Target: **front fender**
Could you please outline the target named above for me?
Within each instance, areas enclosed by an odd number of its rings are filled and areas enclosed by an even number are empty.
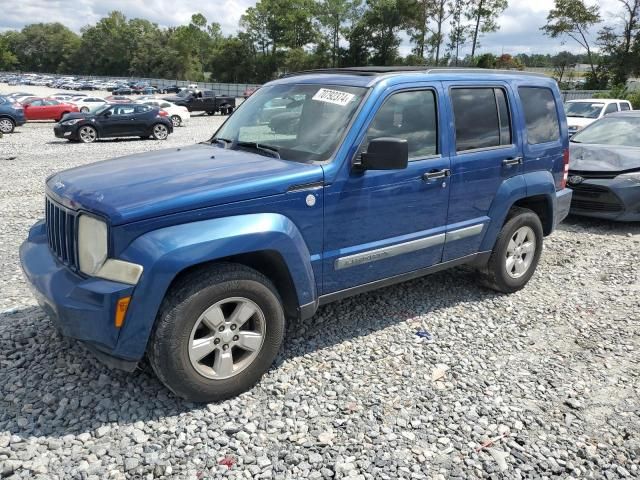
[[[299,305],[304,305],[315,301],[317,297],[316,286],[308,248],[298,228],[286,216],[270,213],[263,213],[220,218],[167,227],[147,233],[136,239],[122,254],[120,259],[143,265],[143,274],[134,292],[132,301],[114,353],[119,356],[134,360],[142,357],[159,308],[171,283],[178,274],[189,267],[233,255],[262,251],[274,251],[280,254],[287,266],[295,287]]]

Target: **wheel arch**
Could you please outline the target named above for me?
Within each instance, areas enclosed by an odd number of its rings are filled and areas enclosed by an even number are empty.
[[[287,314],[295,315],[300,307],[317,300],[316,282],[311,263],[311,256],[301,234],[293,222],[283,215],[272,213],[263,213],[220,218],[163,228],[145,234],[137,238],[119,255],[120,259],[143,265],[143,274],[134,292],[127,319],[119,337],[115,353],[127,358],[141,358],[144,353],[148,339],[159,309],[167,293],[176,280],[196,271],[221,262],[234,262],[253,268],[263,274],[273,282],[281,297]]]

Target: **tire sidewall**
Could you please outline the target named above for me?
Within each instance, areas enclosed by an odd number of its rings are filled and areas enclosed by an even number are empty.
[[[163,361],[162,372],[156,372],[177,395],[195,401],[208,401],[230,397],[238,394],[254,385],[272,364],[278,352],[283,339],[285,322],[284,313],[278,296],[266,286],[257,281],[240,279],[227,281],[208,286],[188,297],[166,313],[167,329],[162,332],[163,337],[175,340],[170,342],[163,342],[158,352],[159,358],[170,359],[172,361]],[[265,337],[261,350],[251,364],[235,376],[221,380],[208,379],[196,371],[189,359],[188,347],[193,327],[202,313],[219,301],[231,297],[245,297],[257,304],[265,316]]]
[[[492,266],[495,279],[510,291],[516,291],[524,287],[534,274],[542,252],[543,244],[543,231],[541,223],[538,216],[532,212],[525,212],[517,215],[513,217],[505,224],[494,249],[495,258]],[[513,278],[507,273],[505,257],[509,242],[517,230],[524,226],[529,226],[533,231],[535,236],[536,244],[533,260],[527,272],[519,278]]]

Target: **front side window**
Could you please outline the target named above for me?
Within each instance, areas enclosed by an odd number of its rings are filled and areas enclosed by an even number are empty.
[[[506,95],[502,88],[486,88],[455,88],[451,90],[451,99],[454,111],[456,134],[456,152],[488,148],[493,148],[512,144],[509,108]]]
[[[533,87],[519,87],[519,93],[524,111],[528,141],[529,145],[540,144],[555,141],[560,138],[560,126],[554,96],[551,90],[547,88]]]
[[[366,147],[371,140],[384,137],[392,137],[406,139],[408,143],[409,158],[421,158],[438,154],[437,114],[435,93],[431,90],[401,92],[394,94],[384,102],[376,114],[367,131],[362,151],[366,151]]]
[[[220,128],[212,139],[225,148],[238,149],[249,149],[257,153],[268,155],[263,146],[276,153],[283,159],[306,162],[328,160],[338,146],[354,114],[368,90],[362,87],[309,84],[279,84],[263,88],[247,99],[243,104]]]

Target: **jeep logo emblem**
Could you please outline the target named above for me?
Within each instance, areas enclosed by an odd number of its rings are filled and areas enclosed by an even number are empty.
[[[573,185],[577,185],[582,183],[584,180],[584,178],[578,175],[571,175],[573,176],[569,176],[568,179],[569,184]]]

